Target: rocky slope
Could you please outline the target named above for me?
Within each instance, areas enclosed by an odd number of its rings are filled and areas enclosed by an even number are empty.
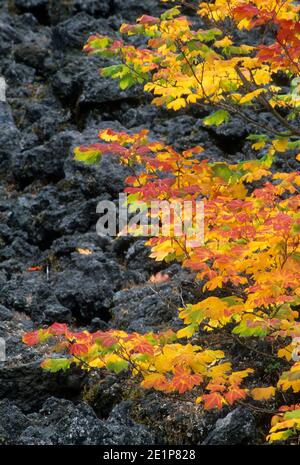
[[[245,159],[249,148],[245,138],[249,130],[244,123],[235,119],[221,129],[207,131],[196,112],[171,113],[150,105],[150,99],[138,87],[120,92],[116,82],[100,77],[98,70],[102,63],[100,58],[89,58],[82,53],[82,47],[90,32],[116,34],[121,23],[134,20],[143,13],[159,14],[158,0],[0,0],[0,74],[7,82],[7,102],[0,102],[0,336],[6,340],[7,360],[0,365],[0,444],[211,444],[256,443],[264,440],[260,428],[262,417],[242,407],[217,413],[204,413],[188,399],[170,398],[157,393],[141,391],[127,375],[100,375],[91,379],[78,372],[47,374],[39,368],[43,350],[24,347],[21,341],[22,333],[40,325],[58,321],[93,330],[114,327],[141,332],[179,326],[176,310],[183,300],[190,302],[198,296],[191,277],[176,265],[166,268],[171,280],[153,287],[149,282],[149,277],[167,266],[147,258],[148,251],[143,241],[126,238],[104,239],[96,235],[96,204],[103,199],[116,199],[123,186],[126,170],[110,158],[104,158],[98,166],[83,166],[73,160],[72,149],[79,144],[96,140],[98,129],[108,127],[134,131],[147,127],[154,137],[162,138],[180,149],[201,143],[207,150],[206,155],[223,160]],[[89,248],[93,253],[89,255],[80,255],[76,248]]]

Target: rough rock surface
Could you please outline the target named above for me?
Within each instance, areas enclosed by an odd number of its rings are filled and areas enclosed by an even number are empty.
[[[242,407],[238,407],[231,412],[224,418],[217,420],[216,425],[203,442],[202,445],[231,445],[255,443],[256,435],[256,427],[255,418],[252,413]]]
[[[97,418],[91,407],[83,402],[73,403],[68,400],[49,397],[38,412],[24,415],[21,410],[8,400],[0,402],[1,425],[0,430],[0,444],[39,445],[68,445],[72,444],[83,445],[127,445],[154,444],[154,437],[147,427],[135,423],[130,416],[130,402],[123,402],[113,409],[108,419],[104,421]]]
[[[7,361],[0,364],[0,443],[9,444],[164,444],[231,443],[251,443],[256,440],[255,418],[247,412],[234,411],[216,423],[218,415],[204,413],[194,404],[153,393],[130,390],[131,380],[121,375],[110,375],[94,385],[84,374],[74,371],[52,375],[44,372],[38,367],[46,348],[25,348],[21,341],[23,333],[41,325],[57,321],[70,323],[75,327],[95,330],[116,327],[132,331],[147,331],[179,326],[176,308],[184,301],[191,302],[195,296],[195,289],[190,276],[175,265],[168,266],[149,260],[144,242],[126,238],[108,239],[97,236],[95,226],[97,221],[96,206],[100,200],[116,200],[123,187],[128,171],[111,158],[105,156],[98,166],[85,166],[73,160],[72,151],[76,145],[97,140],[97,130],[105,127],[134,131],[146,126],[154,137],[161,137],[181,150],[200,143],[207,148],[206,156],[221,160],[245,159],[250,145],[244,140],[250,129],[243,122],[235,120],[229,125],[216,130],[207,130],[196,112],[169,112],[150,105],[149,99],[138,86],[121,92],[116,82],[99,76],[98,69],[103,63],[102,59],[85,57],[81,48],[91,32],[115,34],[122,21],[133,21],[140,14],[159,14],[162,8],[157,0],[70,0],[63,2],[56,0],[2,0],[0,4],[0,74],[7,82],[7,102],[0,102],[0,337],[6,341]],[[157,285],[149,283],[150,276],[163,269],[171,277],[166,283]],[[92,250],[92,255],[80,255],[79,248]],[[91,391],[87,394],[84,387],[88,383]]]

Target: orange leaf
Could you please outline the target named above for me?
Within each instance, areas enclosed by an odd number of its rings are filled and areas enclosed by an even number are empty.
[[[29,346],[33,346],[39,343],[39,336],[38,331],[35,331],[27,333],[23,336],[22,341]]]
[[[27,268],[27,272],[29,272],[42,271],[42,266],[35,266]]]
[[[217,392],[213,392],[213,393],[203,395],[202,398],[202,399],[204,402],[204,408],[208,410],[213,409],[215,408],[220,409],[222,408],[223,404],[226,404],[226,401],[222,395]]]
[[[230,386],[229,391],[224,394],[224,396],[226,400],[230,405],[232,404],[236,401],[240,399],[244,399],[247,395],[247,389],[240,389],[240,388],[236,386]]]
[[[260,388],[255,388],[251,390],[251,394],[254,400],[267,400],[275,396],[275,387],[271,386],[270,387]]]
[[[188,370],[183,367],[177,367],[174,371],[175,373],[172,382],[172,384],[177,391],[181,394],[192,389],[195,385],[199,384],[202,380],[202,379],[201,375],[191,374]]]

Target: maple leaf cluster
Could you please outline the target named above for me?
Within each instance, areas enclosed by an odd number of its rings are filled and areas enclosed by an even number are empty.
[[[274,171],[274,159],[284,154],[299,160],[300,135],[299,126],[300,84],[300,6],[290,0],[217,0],[201,3],[195,13],[204,25],[201,29],[194,27],[191,20],[181,14],[180,2],[157,18],[145,15],[138,19],[136,24],[123,24],[118,39],[92,34],[85,47],[86,52],[119,59],[119,63],[102,69],[103,76],[119,79],[120,89],[143,83],[145,91],[154,93],[153,103],[175,111],[192,104],[214,111],[203,119],[203,125],[220,125],[229,121],[231,115],[238,115],[253,125],[253,133],[248,138],[259,157],[233,164],[211,161],[205,157],[205,149],[199,146],[180,152],[162,142],[152,140],[147,129],[134,134],[107,129],[99,132],[99,143],[75,148],[75,159],[84,163],[97,163],[104,154],[118,157],[120,162],[130,167],[132,174],[126,181],[129,205],[143,200],[149,208],[148,215],[156,215],[160,220],[162,212],[151,212],[151,202],[158,200],[176,203],[189,201],[192,210],[199,198],[205,204],[204,243],[194,245],[186,235],[178,235],[170,220],[169,229],[159,228],[157,235],[148,240],[152,258],[158,261],[177,261],[194,272],[203,292],[209,292],[210,296],[194,304],[186,303],[178,312],[185,326],[177,332],[138,334],[115,330],[93,333],[72,331],[65,325],[56,324],[24,335],[24,343],[32,345],[49,340],[55,341],[54,350],[64,351],[65,357],[45,359],[43,368],[52,371],[67,369],[74,363],[85,369],[130,370],[146,389],[152,388],[167,393],[190,393],[205,409],[218,408],[245,400],[277,402],[286,390],[296,396],[300,391],[300,362],[295,359],[295,340],[300,337],[299,307],[300,303],[300,171],[278,172]],[[273,358],[283,359],[286,367],[272,386],[247,387],[247,379],[254,375],[251,367],[236,372],[223,351],[201,344],[201,334],[212,334],[217,331],[245,343],[248,338],[260,338],[271,342]],[[300,431],[300,406],[281,406],[273,416],[268,441],[276,441],[291,438]],[[133,35],[147,36],[148,42],[143,48],[132,45],[129,37]],[[263,111],[270,113],[269,123],[262,126],[252,113]],[[250,31],[260,30],[261,42],[253,46]]]

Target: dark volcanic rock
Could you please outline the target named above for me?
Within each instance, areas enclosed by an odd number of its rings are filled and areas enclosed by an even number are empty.
[[[218,420],[214,428],[202,443],[204,445],[226,445],[249,444],[253,444],[257,443],[257,426],[253,414],[248,410],[242,407],[238,407],[231,412],[224,418]]]
[[[77,444],[86,445],[99,444],[103,443],[103,438],[107,433],[107,429],[101,420],[98,420],[91,408],[87,404],[81,403],[76,405],[66,400],[61,400],[53,398],[49,398],[44,404],[41,410],[37,413],[30,416],[31,421],[31,425],[23,431],[18,441],[20,444],[33,445],[64,445]]]
[[[3,70],[3,74],[7,80],[8,84],[13,86],[18,85],[30,84],[33,83],[36,75],[36,71],[35,68],[26,65],[22,63],[18,63],[15,61],[7,60],[7,62],[4,62]]]
[[[77,14],[77,15],[57,24],[52,30],[52,42],[54,49],[62,51],[70,48],[81,49],[88,38],[90,34],[98,32],[103,34],[111,32],[111,30],[106,20],[102,19],[96,19],[89,15],[83,12]]]
[[[10,107],[7,103],[0,101],[0,125],[1,129],[0,134],[0,170],[8,170],[10,166],[10,162],[12,153],[20,147],[20,133],[15,124]]]
[[[11,402],[6,399],[0,402],[0,415],[1,419],[0,432],[0,445],[7,444],[11,444],[15,443],[16,438],[30,425],[30,421],[22,412],[22,411]]]
[[[13,318],[13,314],[9,309],[2,305],[0,305],[0,321],[11,320]]]
[[[149,129],[152,139],[160,139],[180,150],[201,144],[206,150],[198,159],[239,161],[250,154],[250,142],[244,142],[250,128],[236,117],[224,126],[208,128],[201,123],[207,113],[197,108],[173,112],[151,105],[149,96],[138,86],[122,91],[117,81],[100,76],[99,69],[116,61],[83,54],[82,48],[90,34],[97,33],[119,38],[118,27],[124,22],[135,22],[136,17],[146,14],[157,16],[166,8],[157,0],[0,0],[0,73],[7,82],[6,101],[0,102],[0,336],[5,341],[7,361],[0,364],[0,444],[108,444],[249,444],[257,442],[255,417],[246,409],[239,407],[217,422],[222,412],[205,412],[187,398],[183,399],[140,389],[128,372],[113,374],[79,372],[75,367],[68,372],[49,373],[40,369],[40,361],[51,354],[50,341],[33,347],[22,344],[24,333],[55,321],[68,323],[72,329],[93,331],[114,328],[140,332],[179,329],[182,325],[178,318],[178,307],[201,300],[203,296],[187,271],[182,271],[179,265],[157,262],[149,258],[149,251],[143,239],[97,236],[96,225],[99,215],[95,210],[99,201],[108,199],[118,205],[118,195],[123,191],[126,178],[132,174],[131,169],[119,164],[118,157],[103,156],[98,165],[85,165],[74,160],[73,147],[98,142],[98,130],[107,128],[134,133],[143,128]],[[151,278],[159,272],[169,276],[166,282],[155,283]],[[281,157],[276,166],[291,167],[294,162]],[[263,125],[272,123],[269,114],[258,115]],[[131,36],[132,43],[143,47],[145,40]],[[243,363],[241,351],[234,358],[234,362]],[[192,14],[187,7],[183,13]],[[239,32],[242,43],[244,32]]]
[[[119,15],[126,19],[131,19],[132,17],[136,18],[144,14],[150,14],[153,16],[159,16],[165,9],[155,0],[147,0],[147,4],[142,0],[114,0],[113,4],[114,6],[114,12]]]
[[[147,427],[135,423],[130,416],[131,403],[123,402],[114,409],[107,421],[99,420],[92,409],[86,403],[80,402],[75,404],[67,400],[52,397],[47,400],[39,411],[26,416],[12,403],[5,401],[0,403],[1,424],[0,429],[0,443],[5,444],[40,445],[124,445],[153,444],[155,439]]]
[[[28,184],[34,180],[39,179],[53,181],[58,181],[64,177],[64,173],[63,169],[64,163],[69,154],[70,148],[74,142],[75,138],[75,134],[71,130],[55,135],[49,142],[42,146],[35,147],[26,151],[14,154],[12,164],[12,171],[15,178],[22,186]]]
[[[47,5],[48,1],[49,0],[14,0],[14,3],[16,7],[29,11],[33,9],[42,7]]]
[[[60,3],[62,2],[53,1],[49,2],[48,7],[48,14],[52,23],[56,24],[65,20],[66,20],[80,12],[84,12],[94,17],[103,17],[107,18],[111,14],[114,0],[68,0],[68,2]]]
[[[100,16],[107,17],[111,11],[112,10],[113,2],[114,0],[73,0],[72,4],[73,10],[74,11],[83,11],[95,17]]]
[[[50,142],[42,146],[36,147],[14,155],[12,163],[12,171],[15,179],[23,186],[37,179],[56,181],[64,177],[64,173],[63,169],[64,163],[69,154],[70,148],[74,140],[74,134],[71,132],[64,132],[53,136]]]
[[[178,309],[182,304],[182,299],[189,301],[194,298],[191,291],[183,286],[180,278],[171,280],[165,283],[153,285],[148,283],[120,291],[114,294],[112,312],[113,318],[112,323],[114,328],[121,328],[130,331],[135,331],[143,333],[157,329],[163,329],[167,322],[168,327],[178,327],[179,322],[178,315]]]
[[[131,416],[132,402],[128,401],[124,401],[115,407],[114,408],[105,424],[108,430],[108,434],[103,443],[106,445],[146,445],[155,443],[155,437],[148,427],[138,424],[132,420]]]
[[[54,375],[41,369],[39,361],[13,367],[6,367],[0,368],[0,399],[8,399],[14,402],[18,407],[27,412],[40,407],[45,400],[51,395],[64,396],[70,398],[77,398],[83,386],[85,374],[77,371],[72,371],[64,373],[60,372]]]

